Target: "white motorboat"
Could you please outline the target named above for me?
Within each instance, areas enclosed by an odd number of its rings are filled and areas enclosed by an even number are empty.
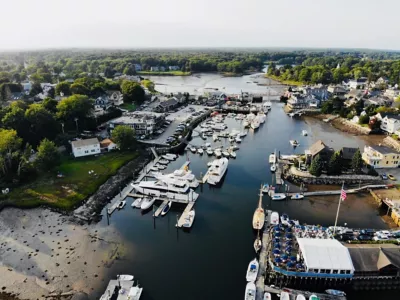
[[[157,162],[160,164],[166,165],[170,163],[170,161],[168,160],[162,159]]]
[[[282,291],[280,296],[280,300],[290,300],[290,296],[288,292]]]
[[[270,167],[270,171],[273,172],[277,171],[276,170],[276,165],[274,162]]]
[[[261,250],[262,246],[262,241],[259,235],[259,231],[256,239],[254,242],[254,246],[253,244],[255,252],[257,253]]]
[[[237,157],[236,152],[232,151],[229,152],[231,158],[236,158]]]
[[[163,170],[167,168],[167,166],[165,165],[156,165],[155,167],[159,170]]]
[[[185,219],[185,224],[184,222],[182,226],[186,228],[191,228],[193,224],[195,217],[195,210],[191,210],[188,214],[188,215]]]
[[[230,157],[230,153],[227,151],[222,151],[222,155],[225,157]]]
[[[284,200],[286,197],[287,196],[283,193],[274,193],[273,195],[272,193],[271,200],[275,201]]]
[[[279,224],[279,219],[280,221],[279,214],[278,212],[272,212],[270,216],[270,223],[271,225],[275,225]]]
[[[132,275],[117,275],[117,279],[121,281],[132,281],[134,278],[134,276]]]
[[[192,146],[191,145],[190,150],[192,153],[196,153],[197,151],[196,147]]]
[[[165,180],[163,179],[170,180],[174,180],[181,181],[184,183],[188,183],[190,188],[197,188],[199,184],[199,183],[194,174],[189,170],[181,169],[177,169],[179,170],[176,170],[172,173],[167,174],[157,173],[153,173],[153,176],[158,180]]]
[[[161,212],[161,216],[162,216],[166,215],[169,211],[172,205],[172,201],[169,201],[164,207],[162,211]]]
[[[211,161],[207,163],[208,168],[209,167],[213,164],[212,163]]]
[[[294,200],[300,200],[304,199],[304,195],[297,193],[296,194],[291,196],[291,199]]]
[[[259,112],[257,116],[260,123],[265,123],[266,117],[265,113],[262,111],[260,112]]]
[[[307,136],[308,134],[309,133],[305,130],[302,130],[302,134],[303,136]]]
[[[221,149],[216,149],[214,150],[214,154],[217,158],[221,158],[222,154]]]
[[[244,299],[247,300],[255,300],[256,298],[256,287],[254,282],[248,282],[246,286],[245,295]]]
[[[249,282],[253,282],[256,280],[258,273],[259,267],[259,263],[257,259],[258,258],[255,258],[249,263],[246,275],[246,280]]]
[[[171,156],[167,155],[161,155],[161,158],[172,161],[173,160],[175,159]]]
[[[229,137],[229,142],[231,142],[231,143],[235,141],[235,138],[233,137]]]
[[[206,153],[211,156],[211,154],[212,156],[214,152],[213,151],[211,148],[207,148]]]
[[[140,198],[136,198],[133,202],[131,206],[136,208],[140,208],[141,206],[142,201],[143,203],[143,199],[141,196]]]
[[[239,146],[237,144],[233,144],[231,147],[232,150],[239,150]]]
[[[270,164],[274,164],[276,161],[276,157],[275,153],[271,153],[269,157],[269,162]]]
[[[143,288],[142,288],[137,285],[138,286],[135,286],[131,287],[128,294],[128,298],[126,299],[133,300],[139,300],[143,291]]]
[[[224,157],[224,158],[214,160],[209,168],[207,173],[208,177],[207,178],[207,182],[212,185],[215,185],[219,183],[222,179],[225,174],[228,167],[229,160],[228,159]]]
[[[289,225],[289,219],[288,215],[284,213],[284,215],[283,213],[280,217],[280,221],[282,223],[280,224]]]
[[[289,141],[292,146],[295,147],[299,146],[301,144],[296,140],[291,140]]]
[[[217,134],[213,134],[213,136],[212,137],[214,142],[218,141],[219,139],[218,135]]]
[[[156,172],[160,170],[155,166],[152,166],[150,169],[151,171],[155,171]]]
[[[198,148],[197,151],[201,156],[204,152],[205,151],[201,148]]]
[[[235,140],[237,143],[241,143],[242,141],[239,135],[235,138]]]
[[[260,120],[259,122],[258,118],[255,118],[251,123],[251,125],[250,125],[252,129],[258,129],[260,125]]]
[[[249,121],[245,120],[244,119],[243,124],[244,128],[248,128],[250,125]]]
[[[245,137],[247,135],[247,131],[243,131],[238,135],[241,137]]]
[[[272,103],[269,101],[263,103],[263,107],[264,111],[269,111],[271,109]]]
[[[168,153],[164,155],[167,156],[173,159],[176,159],[178,156],[176,154]]]
[[[155,198],[151,197],[144,197],[140,207],[142,210],[146,210],[150,208],[154,203],[155,202]]]
[[[299,294],[296,296],[296,300],[306,300],[305,296],[301,294]]]
[[[124,200],[120,201],[117,207],[119,209],[125,208],[124,207],[126,204],[126,202],[127,201]]]
[[[205,143],[204,146],[206,150],[208,148],[212,146],[211,145],[210,143]]]
[[[224,124],[218,123],[220,124],[217,124],[211,125],[211,128],[215,130],[220,131],[226,129],[226,125]]]
[[[270,293],[269,292],[265,292],[263,298],[263,300],[271,300],[272,298]]]

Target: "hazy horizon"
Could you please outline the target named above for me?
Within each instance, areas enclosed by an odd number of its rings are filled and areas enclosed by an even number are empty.
[[[200,1],[174,0],[167,1],[153,0],[142,2],[135,0],[71,0],[67,2],[44,0],[14,0],[2,4],[3,11],[17,13],[4,13],[0,21],[0,32],[2,39],[0,51],[57,49],[116,49],[170,48],[251,48],[342,49],[355,49],[396,51],[400,50],[400,41],[398,37],[400,25],[397,21],[397,12],[400,7],[400,3],[393,0],[382,0],[378,5],[361,0],[320,2],[309,0],[284,0],[279,2],[266,0],[250,0],[246,1],[230,0],[204,0]]]

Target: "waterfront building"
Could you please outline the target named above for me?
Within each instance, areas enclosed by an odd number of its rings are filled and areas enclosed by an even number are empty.
[[[148,135],[152,134],[160,128],[164,123],[165,119],[164,114],[144,111],[134,112],[126,114],[123,116],[116,119],[110,121],[109,126],[111,132],[116,126],[121,125],[125,125],[129,126],[134,129],[137,135]]]
[[[175,108],[179,105],[179,101],[174,97],[167,100],[160,102],[160,103],[156,108],[157,111],[160,112],[166,112],[171,110]]]
[[[381,123],[380,127],[382,130],[387,132],[391,134],[395,133],[396,131],[400,129],[400,115],[392,114],[385,114],[383,117],[381,114]]]
[[[375,168],[394,168],[399,167],[400,163],[400,153],[387,147],[381,146],[365,146],[363,151],[362,157],[365,163]]]
[[[295,110],[309,108],[314,107],[318,107],[319,103],[319,102],[315,97],[314,95],[305,94],[299,93],[292,93],[290,97],[287,102],[287,106],[289,110]]]
[[[330,158],[334,151],[333,149],[324,144],[322,140],[319,140],[313,144],[310,148],[305,151],[306,159],[307,164],[310,164],[312,160],[313,159],[318,155],[320,155],[321,160],[325,162],[329,161]]]
[[[332,85],[327,88],[327,90],[328,92],[331,97],[338,98],[344,100],[347,93],[347,91],[344,87],[340,86],[332,86]]]
[[[342,158],[345,160],[352,160],[352,159],[354,155],[359,149],[360,148],[347,147],[343,147],[341,150]]]
[[[99,154],[101,150],[100,149],[100,144],[97,138],[92,138],[90,139],[85,139],[74,141],[72,141],[71,146],[72,146],[72,150],[74,157],[80,157],[94,155]]]

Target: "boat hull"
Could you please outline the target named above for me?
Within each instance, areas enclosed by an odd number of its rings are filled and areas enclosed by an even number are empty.
[[[246,275],[246,280],[249,282],[254,282],[256,279],[258,274],[259,264],[256,258],[249,263],[248,269]]]
[[[161,217],[162,216],[166,215],[169,211],[172,205],[172,203],[170,200],[168,203],[164,208],[161,213]]]
[[[150,198],[150,200],[147,199],[143,200],[143,201],[140,208],[143,210],[147,210],[148,209],[154,204],[155,200],[154,198]]]

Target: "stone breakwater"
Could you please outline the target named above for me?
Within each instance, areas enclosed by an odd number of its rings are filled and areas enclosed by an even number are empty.
[[[299,170],[292,166],[292,167],[287,170],[284,175],[285,179],[291,182],[296,183],[300,183],[320,185],[340,185],[344,182],[346,184],[357,184],[362,183],[364,184],[369,183],[374,184],[378,184],[382,182],[381,178],[379,176],[361,175],[342,175],[336,176],[322,175],[318,177],[312,175],[308,172],[304,172]]]

